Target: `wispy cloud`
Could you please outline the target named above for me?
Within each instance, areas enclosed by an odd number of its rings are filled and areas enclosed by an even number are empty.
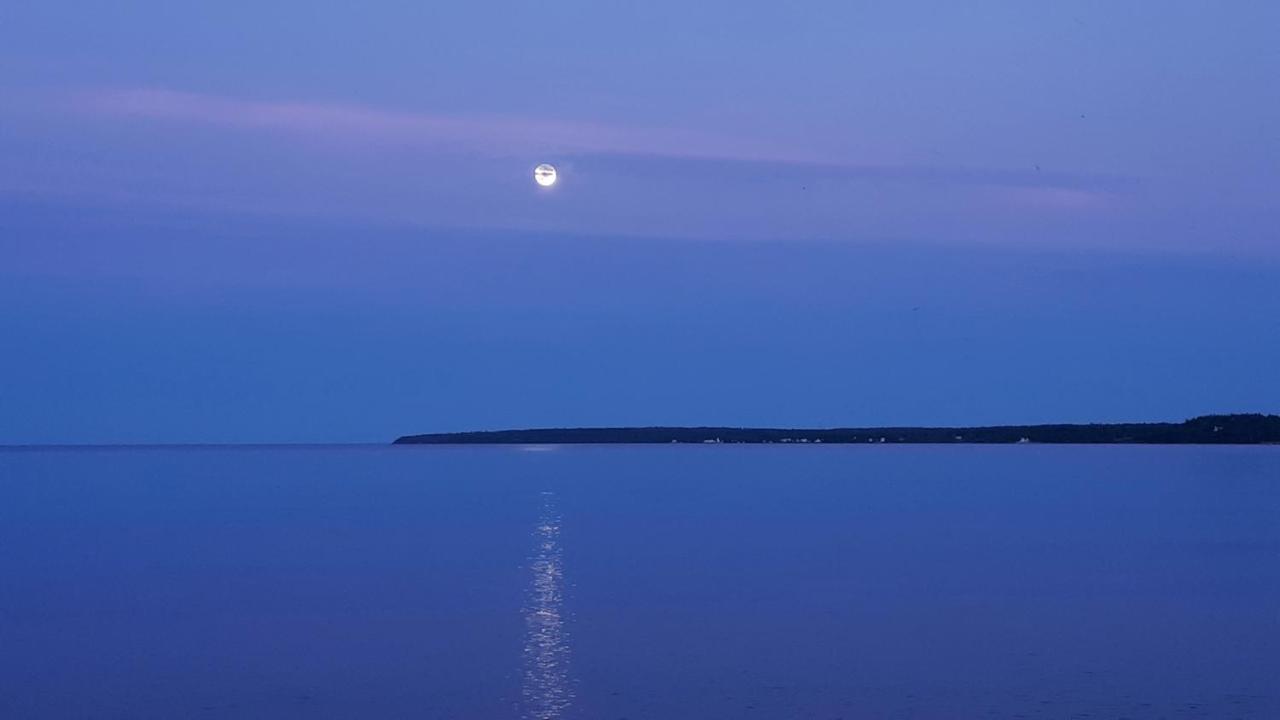
[[[773,180],[790,180],[820,183],[827,181],[860,181],[927,186],[961,185],[980,188],[997,187],[1052,191],[1076,195],[1113,193],[1135,186],[1138,180],[1127,176],[1059,171],[1043,171],[1038,168],[1014,169],[901,164],[893,165],[804,159],[799,157],[776,159],[749,157],[679,155],[658,153],[592,153],[583,156],[584,162],[615,165],[626,164],[633,174],[659,175],[677,170],[698,173],[717,173],[724,176],[761,177]],[[1030,191],[1028,197],[1038,194]]]
[[[676,172],[745,177],[755,176],[804,178],[816,181],[856,181],[1026,189],[1006,196],[1009,203],[1084,209],[1101,207],[1105,196],[1132,184],[1134,179],[1117,176],[1022,169],[983,168],[901,164],[871,164],[821,155],[721,133],[571,121],[541,117],[394,111],[354,104],[295,101],[263,101],[160,89],[87,90],[74,96],[73,105],[81,111],[108,116],[277,133],[296,139],[365,147],[394,146],[506,156],[557,154],[591,165],[638,174],[666,174]]]
[[[159,89],[90,90],[76,95],[72,104],[82,111],[127,118],[150,119],[250,130],[271,131],[332,142],[369,143],[455,148],[494,154],[526,153],[531,151],[560,152],[659,154],[702,157],[737,157],[779,161],[787,159],[758,144],[717,135],[667,128],[646,128],[525,116],[395,111],[353,104],[288,101],[262,101]]]

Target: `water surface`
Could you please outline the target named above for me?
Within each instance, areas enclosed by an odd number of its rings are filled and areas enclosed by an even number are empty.
[[[1280,706],[1280,447],[832,446],[617,447],[372,447],[25,449],[0,451],[0,718],[393,718],[661,720],[733,718],[1277,718]]]

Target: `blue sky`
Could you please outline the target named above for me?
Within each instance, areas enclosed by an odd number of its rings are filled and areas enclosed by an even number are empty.
[[[691,423],[816,425],[1162,419],[1220,410],[1280,410],[1280,246],[1280,96],[1271,89],[1280,71],[1280,7],[1268,2],[1064,3],[518,3],[71,3],[54,1],[9,8],[0,29],[0,360],[0,442],[326,441],[387,439],[406,432],[536,425]],[[557,163],[563,182],[540,192],[529,173],[542,160]]]

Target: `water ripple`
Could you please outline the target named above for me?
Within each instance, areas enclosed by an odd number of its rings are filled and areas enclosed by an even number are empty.
[[[561,718],[573,699],[572,683],[569,673],[570,650],[563,615],[564,572],[560,539],[560,518],[553,493],[543,492],[540,518],[534,532],[534,549],[529,566],[531,576],[525,608],[526,636],[524,651],[523,697],[525,709],[523,716],[530,720],[554,720]]]

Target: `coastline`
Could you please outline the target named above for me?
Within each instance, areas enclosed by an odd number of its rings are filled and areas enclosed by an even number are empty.
[[[1085,444],[1280,444],[1280,415],[1234,414],[1201,416],[1178,423],[1111,423],[1016,425],[956,427],[775,428],[650,426],[644,427],[542,428],[405,435],[393,441],[397,445],[426,444],[887,444],[1020,444],[1024,443]]]

